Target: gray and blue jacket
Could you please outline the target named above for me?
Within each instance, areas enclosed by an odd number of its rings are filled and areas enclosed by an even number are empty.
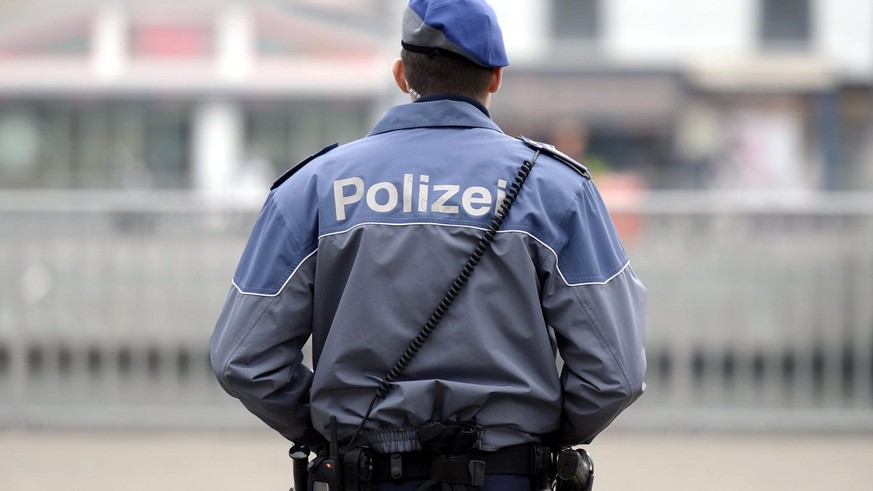
[[[211,341],[212,364],[222,387],[259,418],[290,440],[305,441],[317,432],[328,436],[329,417],[336,416],[339,440],[351,438],[379,384],[441,300],[490,221],[523,161],[534,154],[527,145],[502,133],[483,109],[465,101],[439,100],[393,106],[367,137],[319,154],[271,190],[244,251]],[[414,430],[433,422],[475,421],[484,428],[477,446],[485,451],[539,440],[543,434],[556,432],[563,443],[588,443],[643,392],[646,363],[643,345],[647,291],[636,277],[594,184],[566,164],[543,153],[539,158],[493,244],[444,319],[372,414],[365,431],[373,448],[384,453],[419,449]],[[303,346],[312,337],[313,368],[303,365]],[[564,360],[560,373],[556,366],[557,354]]]

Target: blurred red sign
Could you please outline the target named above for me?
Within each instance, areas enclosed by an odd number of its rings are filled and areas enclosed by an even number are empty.
[[[134,56],[150,58],[173,59],[186,59],[209,58],[213,53],[213,31],[205,26],[191,25],[153,24],[134,26],[132,45]]]

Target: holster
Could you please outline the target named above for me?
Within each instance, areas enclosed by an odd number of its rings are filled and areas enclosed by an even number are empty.
[[[373,461],[368,449],[365,447],[358,447],[347,452],[342,459],[342,471],[344,487],[345,491],[358,491],[366,484],[371,482],[373,477]]]

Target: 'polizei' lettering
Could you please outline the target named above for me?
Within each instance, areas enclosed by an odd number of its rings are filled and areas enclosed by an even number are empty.
[[[399,210],[401,213],[422,212],[453,214],[465,213],[471,216],[482,216],[497,208],[504,199],[507,181],[503,179],[496,180],[496,194],[484,186],[474,186],[463,188],[457,184],[446,184],[430,185],[430,176],[422,175],[404,174],[400,190],[394,183],[386,181],[378,182],[368,186],[361,177],[351,177],[334,181],[333,185],[336,219],[341,222],[347,218],[347,206],[361,203],[376,213],[387,213]]]

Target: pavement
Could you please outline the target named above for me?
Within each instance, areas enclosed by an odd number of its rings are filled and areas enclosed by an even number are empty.
[[[282,438],[267,431],[74,431],[0,430],[0,488],[4,491],[66,491],[243,490],[286,491],[291,485],[291,463],[287,456],[288,444]],[[873,435],[864,434],[637,433],[607,430],[588,448],[595,460],[595,491],[642,490],[770,491],[779,490],[804,491],[810,490],[869,491],[873,462]]]

